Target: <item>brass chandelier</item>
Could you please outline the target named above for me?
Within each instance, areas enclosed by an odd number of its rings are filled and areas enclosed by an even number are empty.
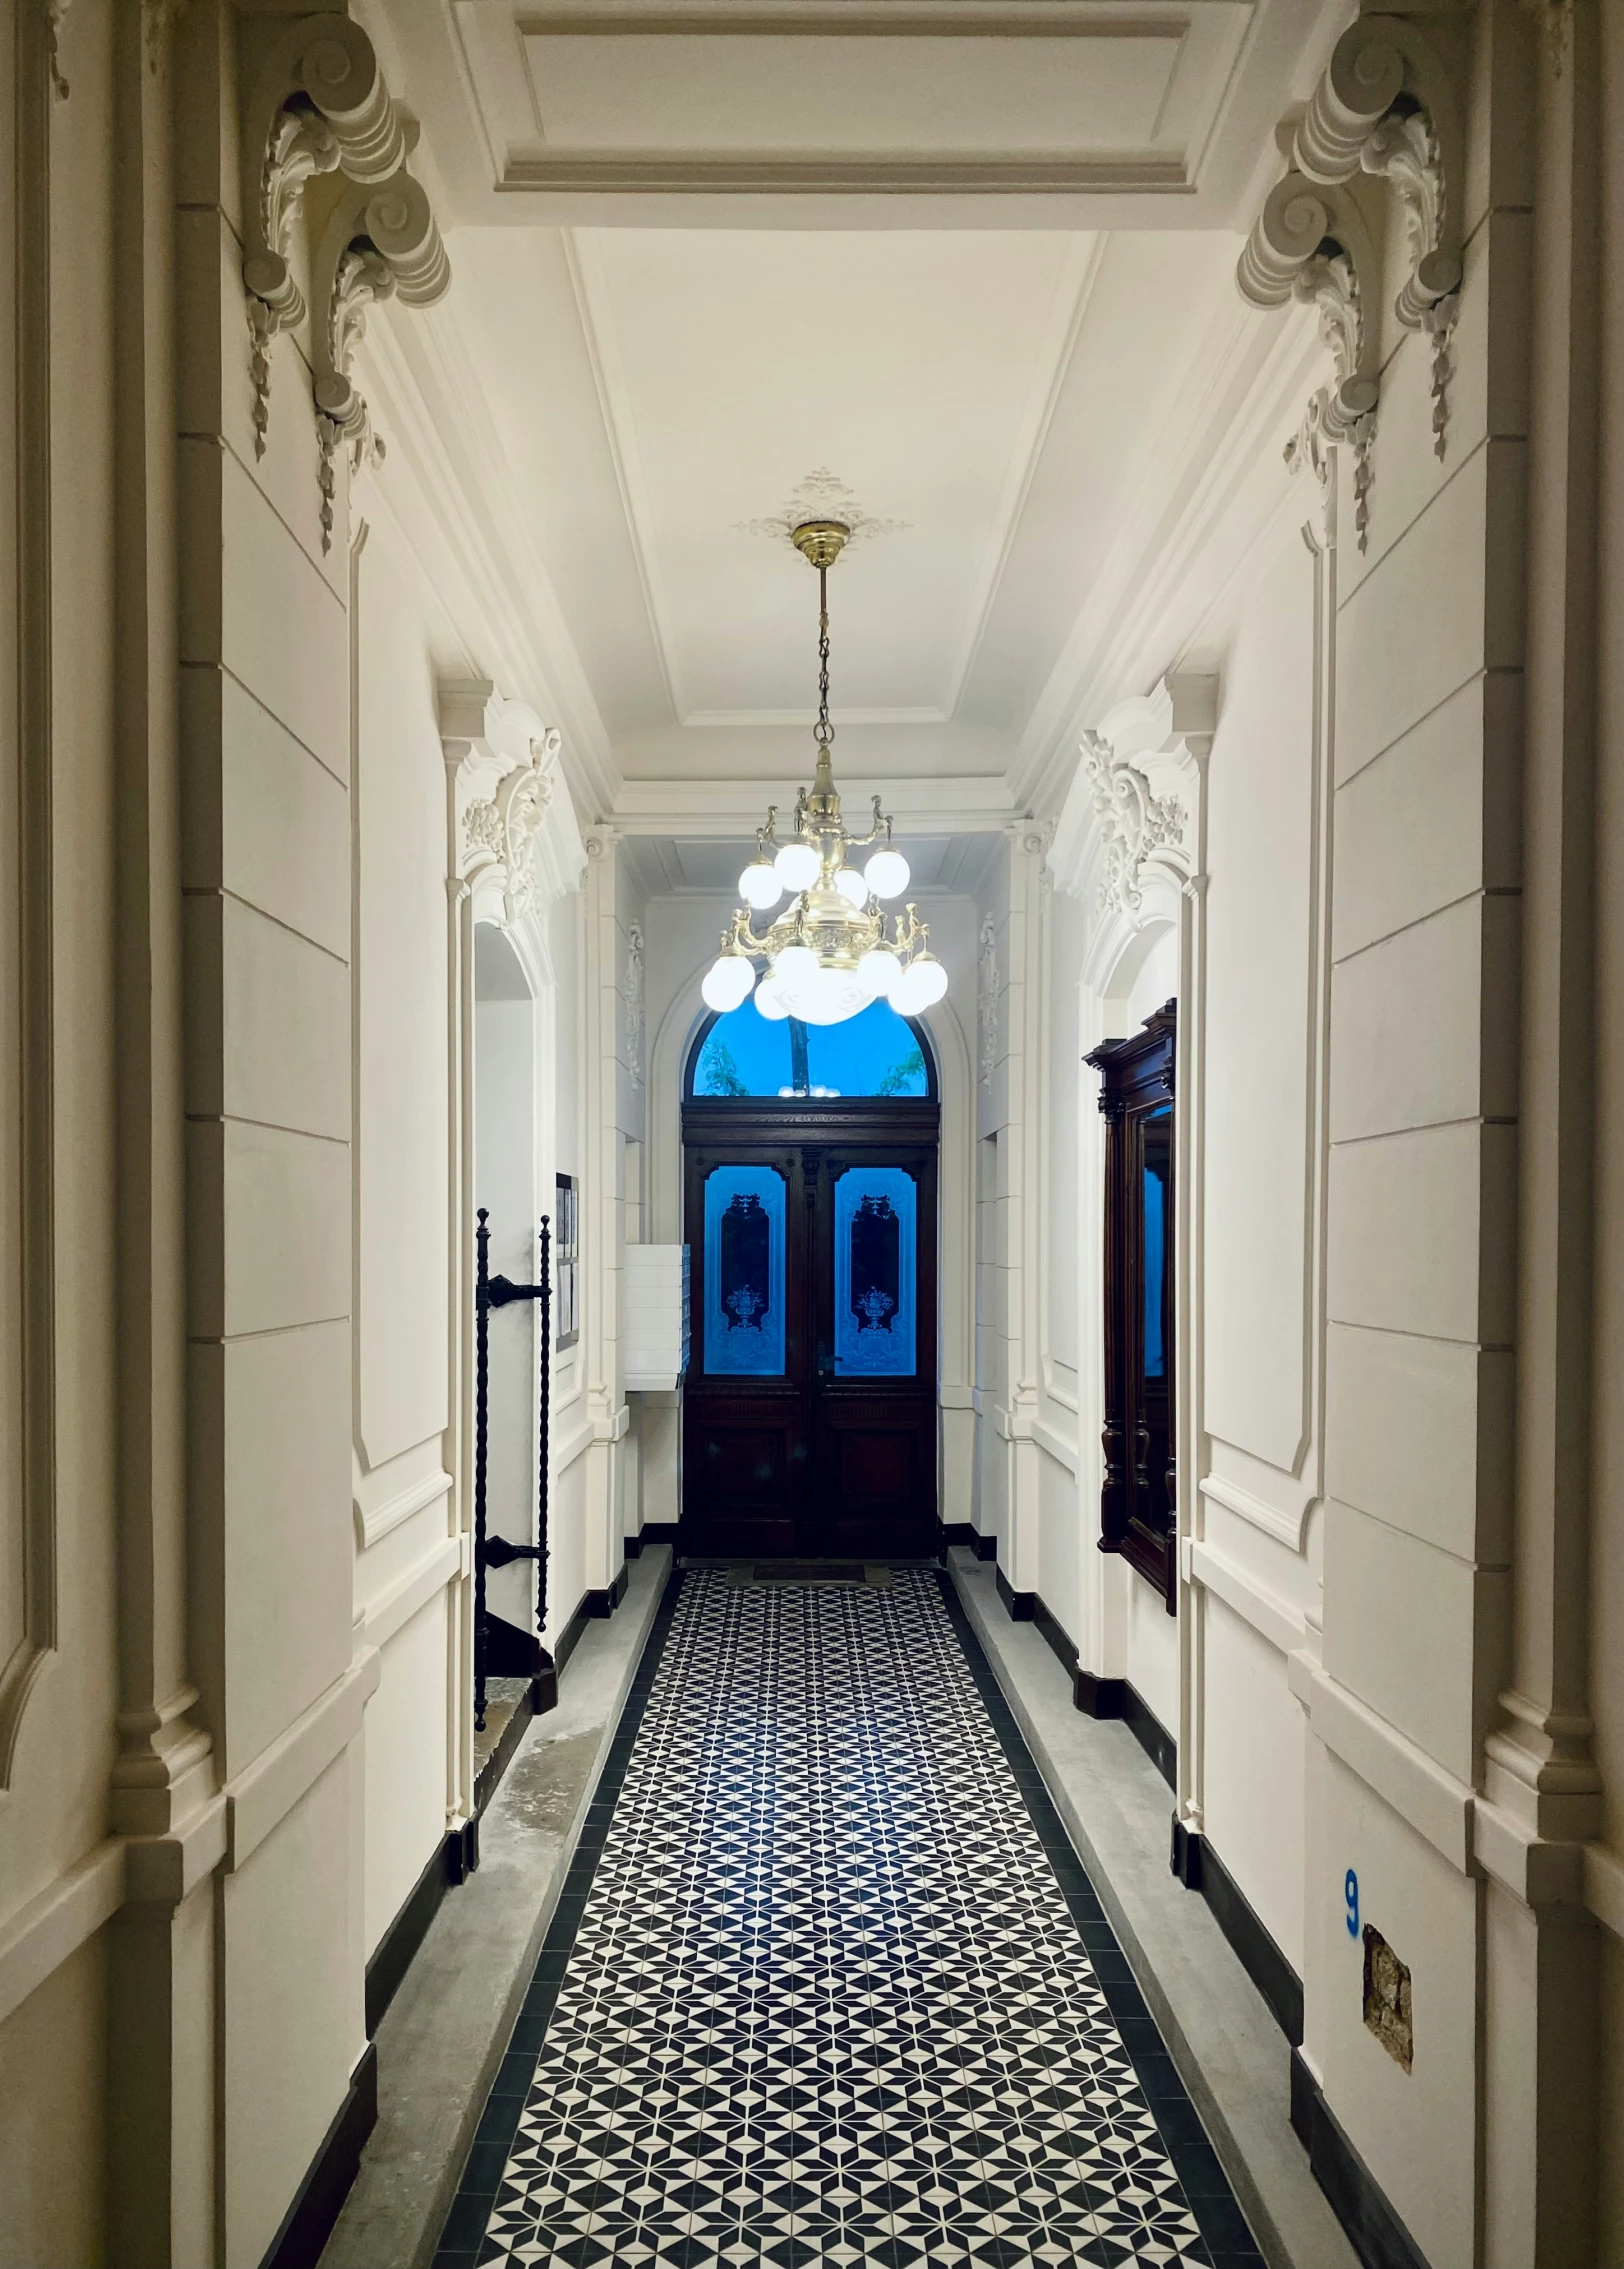
[[[833,778],[829,688],[828,572],[849,539],[850,527],[836,520],[810,520],[794,528],[792,542],[819,574],[819,708],[813,735],[817,751],[812,789],[798,792],[790,840],[777,840],[775,805],[757,835],[758,852],[739,880],[742,899],[701,988],[706,1005],[725,1014],[752,996],[762,1016],[824,1025],[842,1022],[883,997],[900,1014],[912,1015],[940,1001],[947,989],[947,971],[929,950],[928,931],[912,903],[889,917],[879,902],[900,898],[911,878],[907,860],[892,845],[892,822],[874,796],[872,825],[866,835],[847,835]],[[790,901],[758,936],[753,917],[770,913],[788,893]],[[851,854],[876,846],[860,872]]]

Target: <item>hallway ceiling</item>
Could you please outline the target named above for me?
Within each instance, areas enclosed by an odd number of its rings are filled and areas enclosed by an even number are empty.
[[[385,19],[395,67],[426,127],[420,162],[446,214],[455,290],[429,321],[452,394],[491,435],[495,514],[519,522],[547,580],[620,781],[794,784],[808,768],[815,689],[816,582],[772,520],[855,508],[871,521],[831,576],[836,763],[844,785],[960,782],[954,831],[983,827],[997,801],[1019,806],[1051,747],[1069,731],[1092,639],[1118,603],[1125,534],[1161,525],[1194,421],[1239,352],[1262,358],[1270,334],[1234,293],[1235,218],[1278,113],[1321,58],[1320,8],[1298,0],[1001,3],[995,43],[982,0],[924,12],[910,0],[772,6],[516,9],[506,0],[454,0],[443,10],[392,3]],[[789,196],[784,167],[812,146],[827,155],[837,188]],[[1053,161],[1046,195],[1015,194],[997,170]],[[902,170],[877,200],[862,185],[881,157]],[[699,194],[701,172],[732,165],[728,196]],[[919,187],[951,151],[958,176]]]

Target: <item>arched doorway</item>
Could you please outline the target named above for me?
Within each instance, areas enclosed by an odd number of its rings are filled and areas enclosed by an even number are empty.
[[[529,976],[508,932],[481,920],[474,926],[473,1177],[475,1203],[489,1213],[489,1272],[529,1284],[536,1276],[539,1172],[537,1095],[538,1081],[536,1001]],[[487,1525],[489,1536],[523,1547],[535,1541],[538,1498],[538,1354],[536,1310],[526,1300],[492,1312],[488,1340]],[[528,1676],[534,1651],[535,1573],[530,1559],[490,1566],[486,1580],[489,1670]]]
[[[935,1062],[925,1029],[879,1002],[842,1024],[823,1027],[765,1018],[750,1003],[701,1025],[691,1046],[683,1089],[684,1233],[691,1255],[691,1356],[684,1389],[682,1543],[688,1552],[751,1556],[908,1557],[934,1553],[939,1542],[937,1436],[937,1180],[940,1110]]]

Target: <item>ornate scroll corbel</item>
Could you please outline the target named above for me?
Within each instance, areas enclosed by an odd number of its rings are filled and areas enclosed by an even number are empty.
[[[1446,448],[1449,346],[1463,273],[1459,217],[1451,205],[1451,186],[1458,201],[1462,176],[1462,139],[1456,102],[1440,58],[1420,30],[1396,15],[1362,16],[1342,35],[1295,131],[1294,165],[1307,179],[1328,187],[1347,182],[1358,170],[1388,182],[1398,199],[1407,241],[1408,272],[1393,305],[1400,323],[1431,336],[1434,451],[1442,459]]]
[[[1183,850],[1187,813],[1177,794],[1156,795],[1146,774],[1118,751],[1105,734],[1085,729],[1080,738],[1085,774],[1106,856],[1098,891],[1098,911],[1137,914],[1143,903],[1141,876],[1146,860],[1158,849]]]
[[[306,307],[292,267],[293,231],[307,185],[314,176],[342,168],[355,184],[382,184],[395,175],[407,156],[407,125],[384,82],[373,46],[360,26],[342,15],[322,14],[303,19],[280,37],[260,66],[245,118],[243,136],[244,283],[249,296],[256,455],[263,455],[268,424],[270,343],[276,335],[302,322]]]
[[[324,552],[331,549],[336,495],[336,456],[341,446],[349,451],[353,469],[382,455],[383,445],[372,433],[366,404],[353,383],[351,362],[364,333],[367,310],[380,300],[398,296],[408,306],[426,306],[440,299],[450,284],[450,268],[444,245],[421,185],[402,168],[378,188],[352,187],[338,202],[324,232],[311,277],[320,317],[314,340],[314,390],[321,453],[322,543]]]
[[[1294,301],[1315,306],[1322,339],[1333,360],[1334,385],[1319,389],[1309,403],[1302,427],[1285,451],[1288,464],[1311,463],[1324,493],[1330,483],[1329,445],[1346,440],[1353,449],[1356,536],[1362,551],[1368,539],[1369,493],[1379,385],[1376,339],[1364,311],[1365,281],[1374,271],[1374,252],[1364,220],[1346,191],[1316,184],[1294,169],[1273,187],[1240,257],[1236,277],[1243,297],[1257,308],[1276,308]]]

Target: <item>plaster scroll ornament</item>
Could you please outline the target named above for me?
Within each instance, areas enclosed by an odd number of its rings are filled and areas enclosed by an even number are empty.
[[[504,853],[504,834],[501,817],[494,801],[487,797],[471,800],[463,814],[463,828],[466,853],[470,858],[481,851],[498,862],[502,860]]]
[[[628,927],[625,974],[625,1028],[626,1058],[630,1083],[634,1091],[643,1085],[644,995],[644,939],[641,925],[634,920]]]
[[[355,189],[335,209],[322,240],[312,280],[322,291],[326,317],[316,340],[314,393],[318,416],[323,551],[331,550],[336,500],[335,464],[340,447],[348,452],[352,472],[383,459],[384,445],[373,433],[366,404],[352,381],[353,357],[364,335],[367,313],[378,302],[395,297],[417,308],[435,303],[449,287],[451,267],[423,187],[404,168],[375,190]]]
[[[1463,274],[1460,225],[1450,206],[1451,183],[1458,197],[1462,178],[1462,140],[1454,94],[1440,59],[1420,28],[1397,15],[1363,15],[1342,34],[1295,130],[1294,164],[1307,178],[1329,187],[1348,181],[1357,171],[1386,182],[1397,196],[1406,237],[1407,271],[1393,306],[1402,325],[1431,337],[1434,452],[1441,460],[1446,449],[1450,342]]]
[[[997,1059],[999,1038],[999,982],[996,926],[990,914],[983,918],[979,936],[978,969],[979,1076],[982,1089],[990,1091]]]
[[[392,183],[402,173],[416,129],[394,102],[366,31],[343,14],[324,13],[303,18],[275,41],[260,63],[245,113],[243,136],[245,240],[242,273],[248,300],[256,455],[263,455],[268,432],[271,342],[304,320],[305,300],[293,273],[294,232],[311,179],[338,170],[362,190]],[[147,4],[171,16],[185,0],[147,0]]]
[[[1143,903],[1141,876],[1146,861],[1158,848],[1182,849],[1187,816],[1182,800],[1176,795],[1155,796],[1148,777],[1127,758],[1118,756],[1106,736],[1087,730],[1082,737],[1085,773],[1090,786],[1105,853],[1105,869],[1098,892],[1099,911],[1137,915]]]
[[[1346,440],[1352,447],[1355,528],[1360,550],[1366,549],[1379,378],[1373,327],[1365,322],[1362,278],[1375,272],[1374,252],[1361,214],[1345,192],[1316,185],[1294,169],[1274,186],[1241,254],[1236,277],[1244,299],[1262,309],[1296,303],[1314,306],[1333,371],[1333,384],[1318,390],[1305,413],[1304,427],[1285,450],[1288,464],[1311,462],[1325,485],[1332,462],[1324,445]]]

